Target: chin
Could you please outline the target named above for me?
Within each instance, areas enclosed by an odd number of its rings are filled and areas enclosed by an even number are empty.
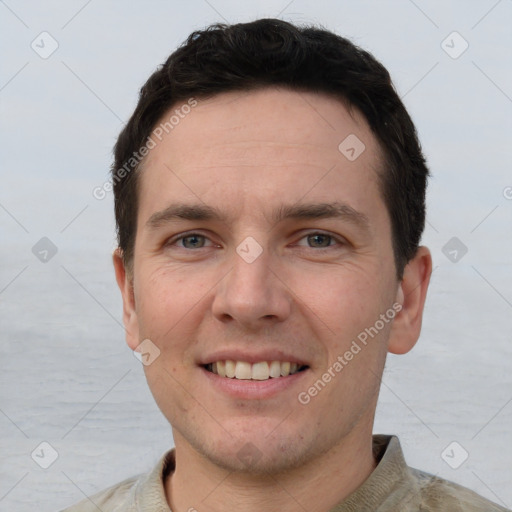
[[[297,446],[272,446],[270,443],[262,450],[249,440],[244,443],[240,443],[240,448],[233,450],[233,447],[226,451],[220,450],[215,448],[211,450],[206,450],[202,453],[210,462],[227,471],[236,473],[264,477],[283,473],[301,467],[308,458],[308,456],[304,449]]]
[[[305,463],[327,451],[330,445],[328,442],[322,445],[313,431],[308,439],[302,433],[297,431],[277,434],[270,428],[260,428],[261,425],[253,425],[252,429],[245,429],[242,434],[239,429],[238,434],[231,437],[223,430],[212,436],[198,438],[197,435],[186,436],[186,441],[199,455],[218,467],[229,472],[264,477],[288,472],[303,467]]]

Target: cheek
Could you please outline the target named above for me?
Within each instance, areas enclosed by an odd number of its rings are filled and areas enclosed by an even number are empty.
[[[354,334],[354,329],[364,327],[368,320],[379,314],[379,308],[382,302],[378,285],[374,273],[371,269],[356,268],[352,265],[328,269],[321,273],[317,273],[313,279],[300,277],[300,290],[298,294],[319,320],[324,322],[332,334],[340,335],[344,338]]]
[[[177,352],[186,341],[189,346],[193,343],[193,331],[204,314],[205,301],[208,290],[207,281],[205,276],[196,272],[192,273],[188,269],[186,273],[175,267],[171,269],[160,266],[156,268],[149,267],[140,272],[139,279],[140,286],[136,290],[136,306],[141,335],[150,339],[159,346],[162,351]]]
[[[383,270],[377,265],[361,267],[354,265],[332,268],[324,275],[317,275],[314,280],[302,279],[301,296],[310,300],[303,300],[306,307],[302,307],[302,314],[309,319],[310,329],[319,334],[318,341],[323,347],[325,358],[322,363],[322,372],[332,366],[341,356],[343,368],[342,372],[335,372],[338,377],[332,390],[340,386],[353,394],[358,387],[361,392],[373,395],[374,382],[385,359],[387,343],[391,322],[381,322],[380,317],[392,306],[388,284],[383,281]]]

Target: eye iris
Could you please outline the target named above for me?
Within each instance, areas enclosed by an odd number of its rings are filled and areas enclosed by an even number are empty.
[[[200,248],[204,246],[204,237],[196,235],[192,235],[185,237],[182,239],[183,245],[184,247],[189,248]]]
[[[308,236],[308,242],[313,244],[313,246],[318,247],[327,247],[330,245],[330,241],[331,237],[329,235],[319,234],[314,234],[316,235],[312,235]]]

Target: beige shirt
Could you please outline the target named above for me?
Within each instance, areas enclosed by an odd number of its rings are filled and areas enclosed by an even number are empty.
[[[397,436],[373,435],[374,455],[379,464],[363,484],[342,502],[333,508],[330,512],[493,512],[511,512],[483,498],[466,488],[407,466]],[[165,498],[164,483],[166,477],[175,469],[174,449],[164,455],[156,466],[150,473],[128,479],[67,509],[63,512],[148,512],[169,512],[169,507]]]

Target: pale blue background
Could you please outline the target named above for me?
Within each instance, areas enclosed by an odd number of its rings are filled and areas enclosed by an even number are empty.
[[[388,67],[417,127],[434,176],[429,187],[429,221],[423,241],[432,248],[435,266],[421,340],[408,356],[390,356],[383,381],[375,432],[399,434],[409,464],[464,484],[495,501],[512,508],[512,313],[512,201],[505,196],[511,186],[512,85],[512,4],[511,0],[451,1],[263,1],[191,0],[186,2],[97,0],[47,1],[0,1],[0,142],[1,156],[0,219],[0,318],[2,331],[0,369],[0,511],[55,511],[126,477],[147,470],[172,443],[170,429],[153,402],[139,363],[124,343],[120,297],[115,284],[109,255],[115,244],[111,194],[101,202],[92,197],[92,189],[106,182],[114,139],[135,106],[138,90],[149,75],[191,31],[217,21],[246,21],[265,16],[279,16],[290,21],[320,23],[370,50]],[[457,471],[448,467],[440,453],[454,440],[469,452],[469,458]],[[58,460],[45,471],[32,460],[30,453],[44,440],[58,451]],[[440,43],[454,30],[468,41],[469,49],[456,60],[445,54]],[[57,40],[60,48],[45,61],[29,45],[44,30]],[[48,236],[59,250],[47,264],[37,260],[30,249],[42,236]],[[455,235],[468,247],[468,253],[455,265],[440,250]]]

